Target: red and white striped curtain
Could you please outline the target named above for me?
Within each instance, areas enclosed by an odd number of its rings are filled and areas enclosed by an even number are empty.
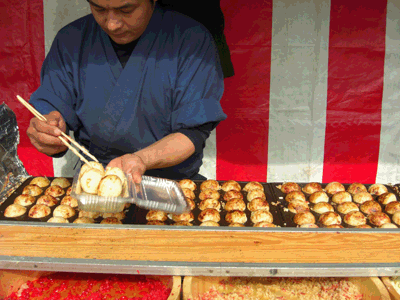
[[[399,169],[400,105],[398,99],[400,92],[400,0],[377,1],[355,0],[303,0],[249,1],[245,4],[238,0],[220,0],[225,17],[225,33],[231,53],[236,75],[225,80],[225,92],[221,103],[229,118],[220,124],[207,142],[206,153],[201,174],[221,180],[260,181],[276,182],[287,181],[307,182],[311,181],[324,182],[400,183]],[[30,0],[20,1],[12,0],[0,5],[0,64],[1,100],[11,107],[17,115],[21,136],[19,155],[29,173],[33,175],[58,175],[71,176],[72,166],[76,161],[72,156],[54,160],[38,153],[30,144],[25,134],[31,114],[14,99],[17,93],[28,99],[39,84],[40,67],[50,43],[57,30],[67,23],[88,12],[87,1],[80,0],[75,3],[66,0],[58,1]]]

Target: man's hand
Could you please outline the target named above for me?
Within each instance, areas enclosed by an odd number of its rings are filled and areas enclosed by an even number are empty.
[[[31,142],[35,147],[38,151],[50,156],[59,153],[63,152],[67,150],[67,148],[58,137],[61,135],[61,131],[65,133],[66,129],[66,124],[61,114],[57,111],[54,111],[44,116],[47,120],[47,122],[41,121],[37,118],[31,118],[30,125],[27,131],[27,134]]]
[[[132,176],[132,180],[136,183],[140,183],[142,178],[140,177],[145,173],[146,169],[146,166],[141,157],[135,154],[128,154],[121,156],[111,160],[107,167],[117,167],[124,171],[128,176]]]

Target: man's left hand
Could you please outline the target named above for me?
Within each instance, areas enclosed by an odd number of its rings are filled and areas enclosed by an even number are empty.
[[[107,167],[118,167],[128,175],[132,176],[132,180],[137,183],[141,183],[141,176],[145,173],[146,169],[146,166],[141,157],[135,154],[128,154],[121,156],[111,160]]]

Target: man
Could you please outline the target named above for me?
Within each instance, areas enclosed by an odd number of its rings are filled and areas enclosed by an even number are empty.
[[[152,0],[89,0],[92,13],[64,27],[57,35],[43,65],[41,75],[41,85],[29,100],[49,121],[44,123],[33,117],[27,132],[33,145],[40,151],[48,155],[62,155],[67,149],[58,138],[62,131],[73,130],[77,141],[83,145],[104,164],[119,167],[139,182],[142,174],[174,179],[197,178],[202,159],[205,140],[218,123],[226,118],[219,103],[223,90],[223,77],[215,45],[210,34],[202,25],[187,17],[172,11],[164,11]]]

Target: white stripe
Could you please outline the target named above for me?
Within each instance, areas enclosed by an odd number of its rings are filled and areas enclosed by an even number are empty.
[[[330,0],[312,0],[297,2],[290,0],[276,0],[273,4],[273,22],[271,72],[268,161],[267,180],[271,182],[290,181],[304,182],[317,181],[321,182],[323,167],[326,116],[327,88],[328,50],[329,30]]]
[[[87,1],[83,0],[77,0],[73,1],[65,0],[56,1],[48,0],[43,0],[44,10],[44,22],[45,44],[45,53],[47,54],[54,39],[57,33],[62,27],[75,20],[91,12]],[[69,150],[63,158],[53,158],[53,163],[54,175],[57,176],[71,177],[75,174],[73,168],[75,165],[77,160],[75,155]],[[71,136],[73,136],[71,131]]]
[[[60,0],[56,1],[50,0],[43,0],[44,10],[44,20],[45,42],[45,49],[47,54],[57,32],[63,27],[69,23],[81,17],[90,13],[90,9],[87,0],[76,0],[72,1],[68,0]]]
[[[199,173],[209,179],[216,179],[216,130],[213,130],[210,135],[209,137],[206,141],[206,146],[204,150],[204,153],[203,164],[200,169]]]
[[[382,116],[379,158],[376,182],[383,183],[396,183],[400,182],[400,121],[400,87],[399,83],[400,65],[400,29],[399,31],[400,0],[388,0],[387,8],[386,27],[386,41],[384,75],[384,83],[382,105]]]

